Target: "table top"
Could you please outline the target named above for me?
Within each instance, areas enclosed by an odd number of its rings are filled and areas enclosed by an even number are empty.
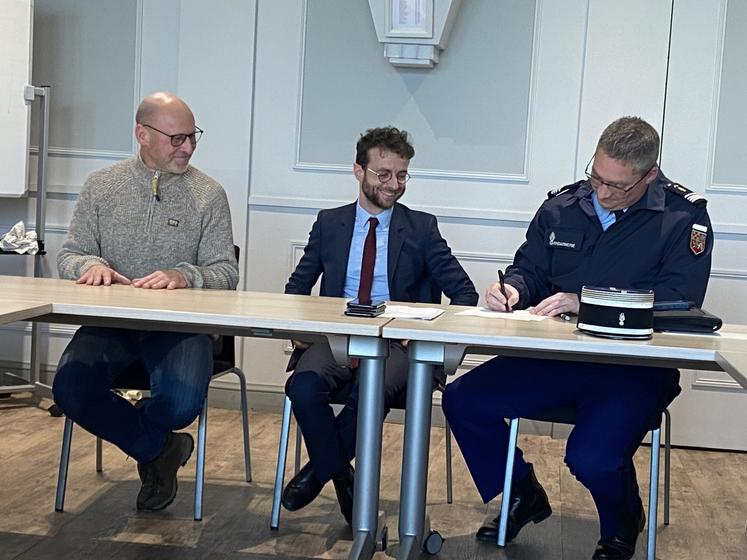
[[[721,369],[734,375],[735,371],[741,372],[740,384],[747,385],[747,325],[725,325],[719,332],[708,334],[656,333],[649,340],[620,340],[591,336],[576,329],[575,323],[552,317],[542,321],[529,321],[456,315],[467,308],[450,305],[440,317],[430,321],[395,319],[383,327],[382,337],[393,339],[404,339],[464,345],[473,349],[505,350],[507,354],[535,355],[545,357],[597,356],[601,361],[652,360],[658,363],[670,363],[674,367],[694,367],[701,363],[705,369]],[[726,369],[731,364],[732,371]]]
[[[650,340],[617,340],[594,337],[578,331],[572,323],[553,318],[542,321],[528,321],[456,315],[466,307],[444,305],[444,314],[431,321],[397,319],[349,317],[344,315],[345,301],[341,298],[290,295],[260,292],[188,289],[184,290],[147,290],[120,285],[92,287],[58,279],[0,276],[0,291],[7,297],[0,306],[0,321],[4,323],[30,319],[91,324],[140,324],[167,325],[186,330],[257,336],[281,337],[289,334],[315,336],[340,335],[402,339],[464,345],[474,349],[543,357],[571,357],[582,354],[586,360],[596,357],[603,361],[648,360],[670,364],[674,367],[687,367],[724,370],[747,387],[747,325],[726,325],[717,333],[701,335],[690,334],[656,333]]]
[[[76,285],[73,281],[55,279],[0,276],[0,291],[20,304],[46,302],[51,302],[50,320],[71,317],[90,322],[96,319],[131,320],[143,323],[152,322],[188,326],[214,327],[219,331],[224,327],[239,329],[263,329],[323,335],[334,334],[357,336],[380,336],[381,328],[389,319],[350,317],[344,315],[345,301],[341,298],[289,295],[273,293],[203,289],[161,290],[145,290],[123,285],[103,286]]]
[[[28,319],[51,312],[52,304],[42,303],[26,302],[10,300],[0,300],[0,324],[9,323]]]

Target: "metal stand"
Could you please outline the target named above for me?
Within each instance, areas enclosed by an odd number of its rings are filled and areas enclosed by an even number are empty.
[[[429,518],[425,512],[426,504],[429,441],[431,420],[432,404],[433,370],[435,364],[445,364],[445,350],[444,344],[416,341],[411,341],[408,347],[409,367],[402,475],[401,484],[399,526],[400,547],[398,559],[409,559],[419,557],[421,552],[433,555],[440,552],[444,539],[438,532],[431,529]]]
[[[351,336],[348,343],[348,356],[360,358],[359,401],[356,448],[356,469],[354,486],[353,529],[354,539],[349,559],[371,558],[376,550],[378,542],[385,549],[387,538],[386,520],[379,510],[379,497],[384,395],[384,361],[388,356],[388,341],[374,338]]]
[[[37,97],[40,101],[39,142],[37,161],[37,180],[36,229],[39,251],[34,256],[33,273],[35,278],[42,277],[41,257],[45,254],[44,245],[44,238],[46,226],[46,199],[48,156],[50,86],[35,87],[27,85],[24,90],[24,98],[27,104],[31,104]],[[11,373],[0,374],[0,393],[5,394],[33,391],[40,385],[40,333],[38,323],[32,322],[30,365],[29,381]],[[48,388],[47,384],[42,386]]]

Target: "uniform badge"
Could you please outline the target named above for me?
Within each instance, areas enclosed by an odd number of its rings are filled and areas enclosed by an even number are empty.
[[[690,242],[690,250],[696,255],[702,254],[706,248],[707,235],[708,227],[698,224],[693,224],[691,231]]]

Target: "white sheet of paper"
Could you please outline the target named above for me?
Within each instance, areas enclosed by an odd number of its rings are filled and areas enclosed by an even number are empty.
[[[387,305],[386,310],[381,316],[388,318],[413,319],[431,320],[437,317],[443,313],[444,309],[425,307],[416,307],[397,305]]]
[[[507,319],[508,320],[533,321],[538,321],[545,320],[548,316],[534,315],[525,310],[519,310],[509,313],[497,311],[494,311],[484,307],[476,307],[457,313],[457,315]]]

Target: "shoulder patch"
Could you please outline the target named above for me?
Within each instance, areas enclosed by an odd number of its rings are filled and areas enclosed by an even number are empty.
[[[563,193],[570,192],[578,188],[585,181],[579,181],[572,184],[559,187],[548,192],[547,195],[548,199],[553,198]]]
[[[669,182],[665,184],[665,189],[684,198],[689,202],[693,204],[700,204],[704,205],[708,202],[704,197],[677,183]]]

